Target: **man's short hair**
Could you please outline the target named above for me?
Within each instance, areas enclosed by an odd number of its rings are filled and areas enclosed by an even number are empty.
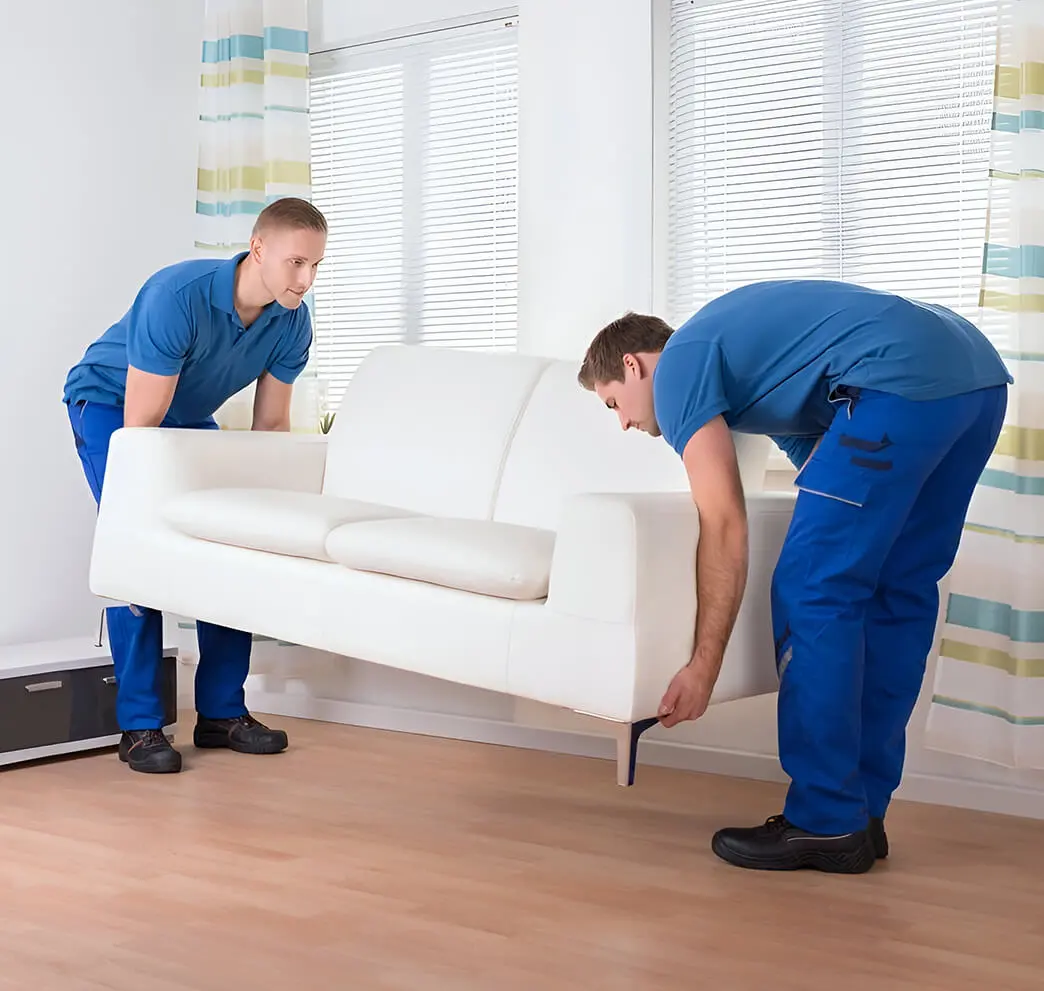
[[[648,353],[657,353],[662,351],[673,331],[667,323],[656,316],[640,314],[630,311],[603,328],[594,338],[588,348],[578,375],[578,381],[585,389],[592,390],[596,383],[606,383],[623,380],[625,373],[623,359],[625,354]]]
[[[325,234],[329,233],[326,218],[314,205],[303,199],[294,197],[284,197],[274,201],[263,209],[258,216],[253,229],[253,235],[257,236],[265,230],[274,228],[291,229],[309,229]]]

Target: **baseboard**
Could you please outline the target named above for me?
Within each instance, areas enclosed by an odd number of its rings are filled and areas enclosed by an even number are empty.
[[[544,728],[509,722],[433,712],[247,689],[247,704],[253,712],[331,722],[355,726],[544,751],[607,760],[607,780],[614,780],[615,741],[611,736]],[[895,797],[904,800],[1034,818],[1044,820],[1044,793],[1035,790],[943,776],[916,773],[907,775]],[[641,765],[655,766],[757,780],[785,782],[787,778],[774,755],[693,746],[646,739],[639,744],[639,764],[635,785],[640,785]]]
[[[1039,790],[1010,785],[915,772],[907,774],[895,794],[896,799],[976,810],[1036,819],[1044,819],[1044,793]]]

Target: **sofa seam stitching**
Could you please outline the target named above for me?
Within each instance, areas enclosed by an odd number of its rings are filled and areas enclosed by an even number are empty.
[[[551,365],[550,361],[544,360],[526,391],[512,423],[502,453],[488,507],[488,518],[491,522],[494,519],[507,462],[510,456],[517,433],[518,428],[529,405],[538,385]]]

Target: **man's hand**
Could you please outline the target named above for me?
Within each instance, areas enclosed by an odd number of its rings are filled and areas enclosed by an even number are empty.
[[[266,372],[258,380],[255,391],[252,428],[256,431],[290,431],[290,409],[292,393],[292,387]]]
[[[693,435],[684,449],[683,458],[700,521],[696,568],[697,576],[697,617],[694,652],[690,663],[676,675],[663,698],[659,715],[664,726],[672,726],[684,720],[699,718],[706,710],[739,609],[745,587],[747,571],[747,525],[745,504],[734,444],[728,427],[719,415]]]
[[[164,376],[145,372],[130,365],[127,374],[124,407],[124,427],[155,427],[160,425],[165,418],[174,395],[178,375]]]
[[[683,721],[698,719],[706,711],[713,687],[714,679],[704,671],[690,663],[680,670],[672,680],[661,702],[658,712],[662,725],[669,728]]]

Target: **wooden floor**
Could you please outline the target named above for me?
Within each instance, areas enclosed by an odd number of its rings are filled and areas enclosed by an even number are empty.
[[[1044,988],[1044,823],[931,806],[897,803],[889,819],[893,858],[859,877],[745,872],[721,863],[709,852],[709,837],[719,825],[753,823],[780,809],[781,786],[642,766],[634,789],[620,789],[608,762],[274,718],[291,732],[291,751],[267,758],[195,750],[181,738],[187,770],[175,777],[131,774],[112,753],[6,769],[0,779],[0,988],[24,991],[290,989],[578,989],[600,991],[631,989],[790,989],[995,991]]]

